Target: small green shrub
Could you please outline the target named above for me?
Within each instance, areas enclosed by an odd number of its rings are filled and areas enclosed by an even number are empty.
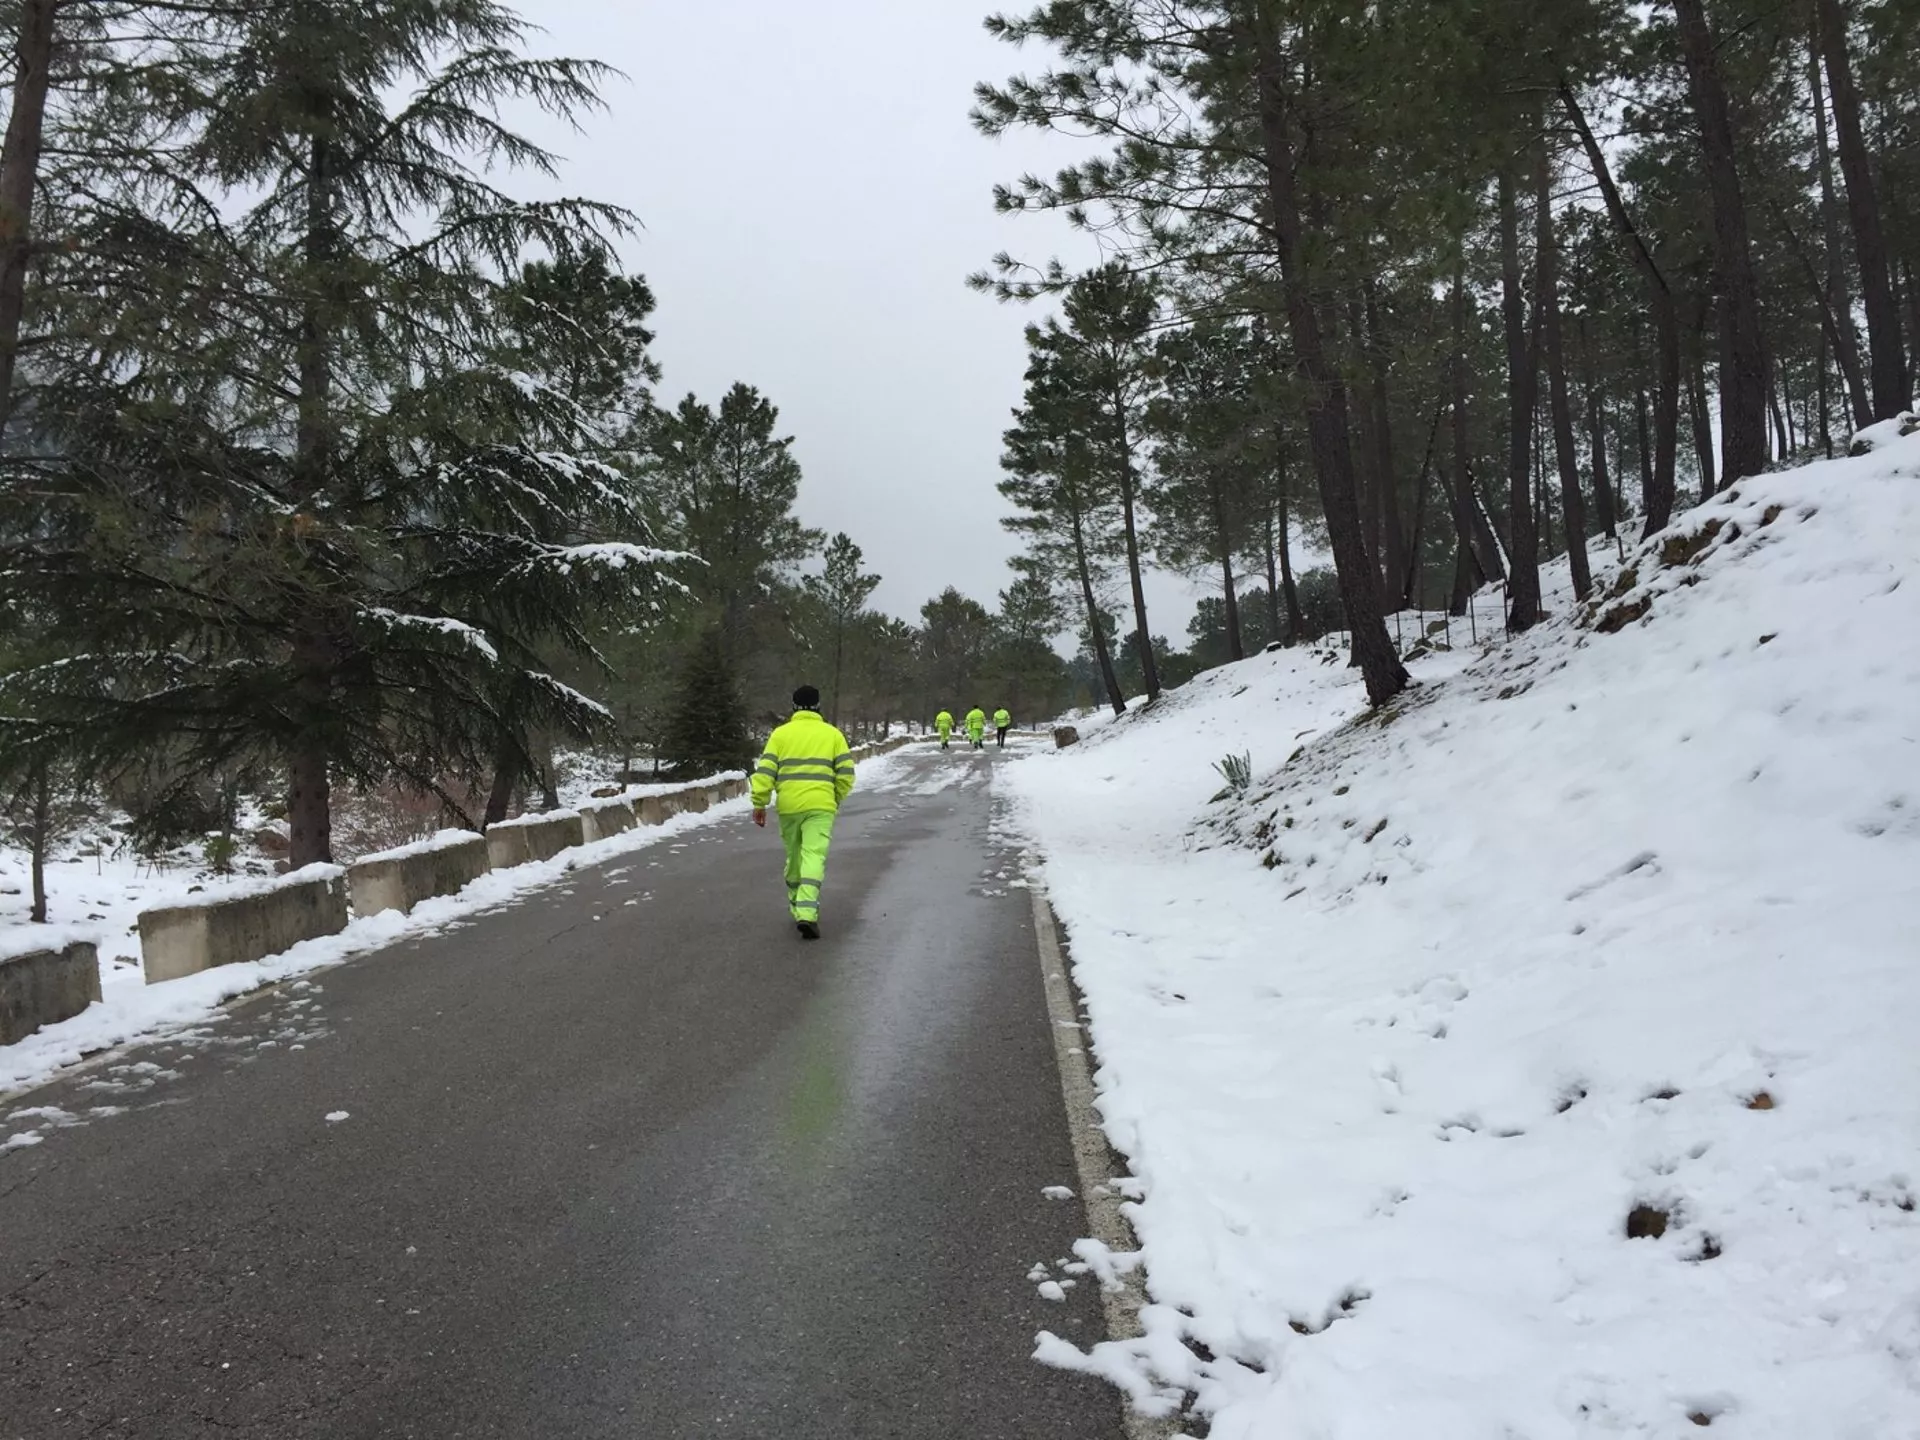
[[[1213,766],[1222,775],[1229,791],[1235,794],[1245,793],[1250,787],[1252,782],[1250,752],[1236,756],[1229,753]]]

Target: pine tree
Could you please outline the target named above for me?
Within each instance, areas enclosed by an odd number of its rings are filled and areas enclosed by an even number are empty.
[[[1016,424],[1005,433],[1000,492],[1017,511],[1001,523],[1027,541],[1025,561],[1030,573],[1060,591],[1070,593],[1092,640],[1090,652],[1106,701],[1120,715],[1126,706],[1115,672],[1108,630],[1094,625],[1107,565],[1118,548],[1119,506],[1083,419],[1072,368],[1060,356],[1057,328],[1031,327],[1026,331],[1029,356],[1024,405],[1015,412]]]
[[[934,707],[946,706],[959,716],[975,704],[988,705],[986,697],[978,693],[988,681],[988,663],[995,637],[993,618],[982,605],[950,586],[921,607],[921,647]]]
[[[318,2],[221,11],[215,38],[222,62],[199,97],[189,161],[242,208],[231,221],[199,196],[149,190],[153,214],[115,213],[126,240],[51,262],[50,289],[68,262],[89,281],[64,292],[61,339],[37,352],[28,403],[34,446],[6,461],[38,499],[7,528],[39,540],[23,562],[47,594],[67,666],[9,677],[12,688],[89,754],[137,753],[158,734],[180,734],[199,763],[269,755],[288,772],[295,865],[330,858],[333,784],[398,779],[459,805],[446,780],[483,774],[496,760],[502,691],[524,697],[526,713],[580,734],[605,721],[604,711],[550,674],[542,647],[583,647],[586,615],[638,602],[667,556],[647,542],[626,478],[605,461],[599,422],[509,359],[520,344],[504,278],[530,246],[564,257],[600,252],[623,215],[583,201],[515,202],[483,178],[488,167],[551,167],[547,154],[496,122],[494,106],[524,98],[565,116],[593,103],[597,65],[517,56],[518,21],[487,0]]]
[[[747,715],[719,626],[710,626],[699,638],[687,656],[680,671],[664,738],[663,754],[676,777],[690,779],[743,769],[752,758],[753,740],[748,731]]]
[[[1006,705],[1018,722],[1045,718],[1055,713],[1066,703],[1068,678],[1065,665],[1051,643],[1062,628],[1060,606],[1049,581],[1016,558],[1017,579],[1000,593],[993,646],[987,669],[997,690],[988,705]]]
[[[1306,143],[1343,93],[1343,81],[1383,73],[1377,52],[1348,77],[1339,62],[1361,65],[1353,48],[1316,49],[1332,28],[1291,23],[1285,6],[1266,0],[1238,0],[1189,12],[1134,0],[1116,4],[1048,4],[1023,17],[992,17],[989,31],[1016,44],[1038,39],[1058,46],[1070,63],[1051,72],[977,89],[976,124],[992,135],[1021,124],[1046,128],[1067,120],[1116,141],[1113,155],[1066,170],[1051,184],[1031,177],[999,194],[1002,209],[1058,209],[1091,226],[1095,206],[1111,212],[1113,233],[1140,236],[1141,266],[1177,259],[1207,271],[1243,272],[1258,255],[1264,308],[1287,334],[1312,465],[1352,624],[1354,652],[1374,704],[1383,703],[1408,682],[1381,618],[1380,578],[1367,547],[1349,422],[1348,383],[1327,323],[1342,285],[1333,247],[1319,241],[1339,234],[1321,215],[1336,187],[1326,157],[1349,148]],[[1002,279],[1000,293],[1018,296],[1066,286],[1056,266],[1035,280]],[[1169,94],[1184,94],[1193,104],[1166,107]],[[1011,260],[1002,259],[1002,277],[1018,272]],[[1343,117],[1360,113],[1341,102]]]
[[[790,568],[819,549],[824,537],[802,526],[791,514],[801,480],[801,468],[792,453],[793,437],[778,435],[778,407],[752,387],[736,383],[714,409],[688,394],[674,410],[652,416],[642,437],[643,473],[647,481],[649,507],[659,532],[702,562],[687,578],[701,605],[719,613],[728,650],[738,660],[745,647],[752,607],[765,601]]]
[[[1166,335],[1157,347],[1166,387],[1149,411],[1158,479],[1148,495],[1155,516],[1154,543],[1157,556],[1169,568],[1190,573],[1206,571],[1219,582],[1227,659],[1240,660],[1248,651],[1237,580],[1237,564],[1250,547],[1261,507],[1262,481],[1273,469],[1270,416],[1260,396],[1261,354],[1257,338],[1241,326],[1200,325]]]
[[[805,588],[819,609],[829,630],[828,642],[831,659],[831,682],[828,717],[836,726],[840,720],[847,636],[882,577],[862,571],[863,552],[845,532],[835,534],[824,549],[824,569],[821,574],[807,577]]]

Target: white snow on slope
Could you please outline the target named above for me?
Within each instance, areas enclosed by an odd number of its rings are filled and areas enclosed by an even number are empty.
[[[1023,762],[1005,775],[1063,921],[1093,1026],[1103,1122],[1141,1182],[1131,1209],[1149,1274],[1148,1338],[1081,1352],[1043,1334],[1042,1358],[1103,1373],[1217,1440],[1440,1440],[1725,1434],[1757,1440],[1917,1437],[1920,1433],[1920,545],[1920,435],[1862,457],[1753,479],[1681,520],[1621,577],[1621,604],[1650,612],[1609,635],[1556,619],[1510,646],[1418,662],[1419,689],[1366,724],[1356,673],[1294,652],[1228,665],[1068,751]],[[1245,800],[1208,802],[1221,785],[1213,760],[1250,750],[1256,781]],[[1628,1238],[1635,1207],[1665,1215],[1664,1235]]]

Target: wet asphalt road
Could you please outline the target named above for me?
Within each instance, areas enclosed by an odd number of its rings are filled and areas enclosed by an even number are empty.
[[[1075,1183],[1025,890],[1007,886],[1017,860],[992,834],[989,772],[998,757],[908,752],[904,786],[855,795],[835,834],[819,944],[801,943],[785,918],[777,840],[735,816],[591,869],[509,907],[265,993],[197,1031],[124,1053],[0,1108],[51,1107],[44,1144],[0,1154],[0,1437],[782,1437],[1117,1438],[1115,1392],[1029,1361],[1034,1331],[1047,1327],[1086,1344],[1100,1333],[1099,1297],[1083,1284],[1061,1306],[1038,1298],[1028,1268],[1063,1257],[1086,1226],[1078,1203],[1044,1200],[1042,1186]]]

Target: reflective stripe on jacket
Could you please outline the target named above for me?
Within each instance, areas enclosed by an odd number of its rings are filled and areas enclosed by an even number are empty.
[[[751,800],[754,808],[765,808],[777,792],[779,810],[789,814],[836,810],[854,786],[854,763],[847,740],[838,729],[826,722],[816,711],[802,710],[772,732],[751,778]]]
[[[1006,709],[1002,708],[995,711],[993,718],[994,726],[998,729],[1010,728],[1011,722],[1011,715]]]

